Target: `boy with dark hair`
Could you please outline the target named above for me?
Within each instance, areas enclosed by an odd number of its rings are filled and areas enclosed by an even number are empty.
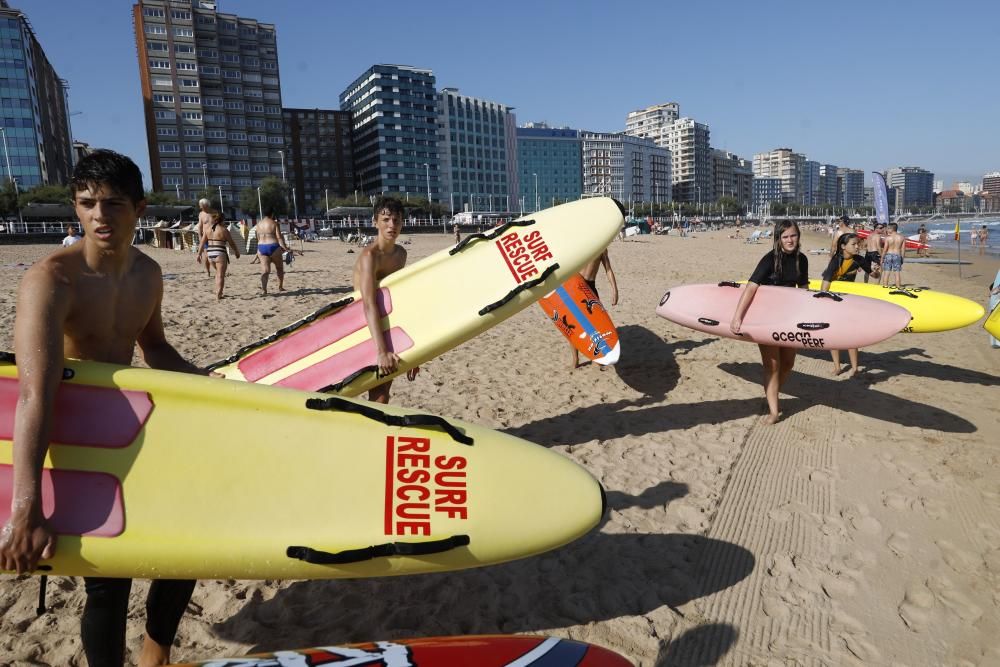
[[[375,363],[381,376],[396,372],[400,359],[390,348],[389,342],[380,325],[381,317],[377,303],[378,281],[406,266],[407,251],[396,243],[403,225],[404,208],[401,201],[392,197],[381,197],[374,204],[373,221],[377,234],[375,241],[361,252],[355,265],[353,275],[354,289],[361,293],[366,322],[377,351]],[[367,395],[370,401],[388,404],[391,381],[372,388]],[[420,371],[418,366],[407,371],[407,379],[412,381]]]
[[[55,396],[62,374],[64,357],[127,365],[131,362],[136,343],[150,368],[201,374],[205,373],[183,359],[165,338],[161,314],[163,286],[160,266],[131,245],[136,223],[146,207],[140,170],[128,157],[101,149],[83,158],[74,169],[71,186],[74,207],[84,233],[82,241],[40,260],[26,272],[19,287],[13,340],[19,377],[19,395],[14,426],[11,518],[0,533],[0,568],[24,573],[35,570],[40,559],[51,558],[56,549],[56,537],[43,514],[41,489],[42,469],[53,423]],[[90,665],[120,665],[124,663],[126,619],[131,579],[85,577],[87,600],[81,621],[83,647]],[[147,597],[147,632],[138,662],[141,666],[166,664],[178,624],[194,588],[195,581],[156,580]]]

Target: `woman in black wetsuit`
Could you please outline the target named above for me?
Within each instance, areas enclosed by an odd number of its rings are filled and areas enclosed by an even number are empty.
[[[838,238],[836,251],[822,276],[823,280],[820,290],[827,291],[830,287],[830,283],[837,280],[851,282],[855,281],[857,272],[860,268],[875,278],[879,278],[881,270],[879,263],[866,253],[860,255],[859,237],[852,233],[847,233]],[[858,349],[847,349],[851,367],[851,378],[859,372],[858,361]],[[835,376],[841,375],[840,350],[831,350]]]
[[[739,335],[743,320],[759,286],[768,285],[805,288],[808,284],[808,259],[800,250],[800,231],[797,223],[789,219],[776,222],[773,234],[773,249],[762,257],[744,288],[730,326],[732,333]],[[764,372],[764,387],[769,413],[764,420],[766,424],[775,424],[779,418],[779,408],[778,401],[780,389],[794,365],[797,349],[759,344]]]

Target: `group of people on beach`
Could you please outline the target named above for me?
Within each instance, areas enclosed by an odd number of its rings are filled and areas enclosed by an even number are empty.
[[[216,270],[215,286],[217,299],[222,299],[229,260],[227,248],[231,248],[238,260],[240,256],[240,251],[221,213],[213,209],[209,200],[202,198],[199,202],[199,211],[197,227],[198,239],[197,261],[204,264],[208,276],[211,277],[212,267]],[[260,285],[262,294],[267,295],[271,268],[274,267],[278,282],[278,291],[284,291],[284,253],[290,252],[279,224],[273,217],[273,211],[264,209],[261,213],[261,218],[254,228],[257,240],[257,260],[261,263]]]

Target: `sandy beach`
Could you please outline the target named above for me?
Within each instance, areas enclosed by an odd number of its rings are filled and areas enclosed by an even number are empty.
[[[619,651],[639,665],[1000,665],[1000,350],[992,350],[980,325],[936,334],[901,334],[861,352],[861,375],[833,377],[828,352],[802,352],[782,395],[783,418],[776,426],[762,426],[761,364],[757,346],[700,334],[658,318],[653,310],[666,289],[680,284],[745,279],[770,243],[748,244],[719,231],[687,236],[641,236],[611,245],[622,302],[609,310],[619,329],[623,355],[616,367],[569,369],[568,346],[535,306],[423,366],[416,382],[396,381],[393,403],[502,430],[558,451],[585,466],[607,489],[610,510],[605,522],[588,536],[552,553],[500,566],[440,575],[349,581],[201,581],[181,625],[173,659],[180,661],[316,645],[419,636],[495,633],[542,633],[588,641]],[[286,276],[285,293],[259,296],[258,265],[234,260],[222,302],[189,251],[144,248],[164,269],[163,315],[168,338],[184,356],[203,366],[349,292],[354,254],[339,240],[306,243]],[[81,579],[55,577],[49,582],[48,612],[36,618],[37,578],[0,576],[0,665],[83,665],[78,622],[85,598]],[[904,265],[903,280],[985,303],[1000,260],[963,253],[962,278],[954,265]],[[0,350],[11,350],[16,290],[25,268],[56,246],[0,246]],[[140,646],[146,582],[134,583],[128,633],[131,652]],[[409,235],[411,263],[452,243],[451,235]],[[828,236],[808,232],[802,250],[829,246]],[[810,277],[818,277],[830,256],[809,254]],[[603,272],[597,286],[608,294]]]

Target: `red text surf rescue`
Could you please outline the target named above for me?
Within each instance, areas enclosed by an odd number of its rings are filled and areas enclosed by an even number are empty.
[[[505,235],[496,241],[496,245],[499,250],[516,282],[520,284],[540,272],[535,264],[554,257],[549,249],[540,232],[536,231],[529,232],[522,241],[516,231]]]
[[[466,457],[455,455],[431,455],[431,440],[427,438],[399,437],[388,436],[386,440],[386,473],[384,531],[386,535],[431,535],[432,515],[438,514],[448,518],[464,520],[468,519],[467,468],[468,463]]]

